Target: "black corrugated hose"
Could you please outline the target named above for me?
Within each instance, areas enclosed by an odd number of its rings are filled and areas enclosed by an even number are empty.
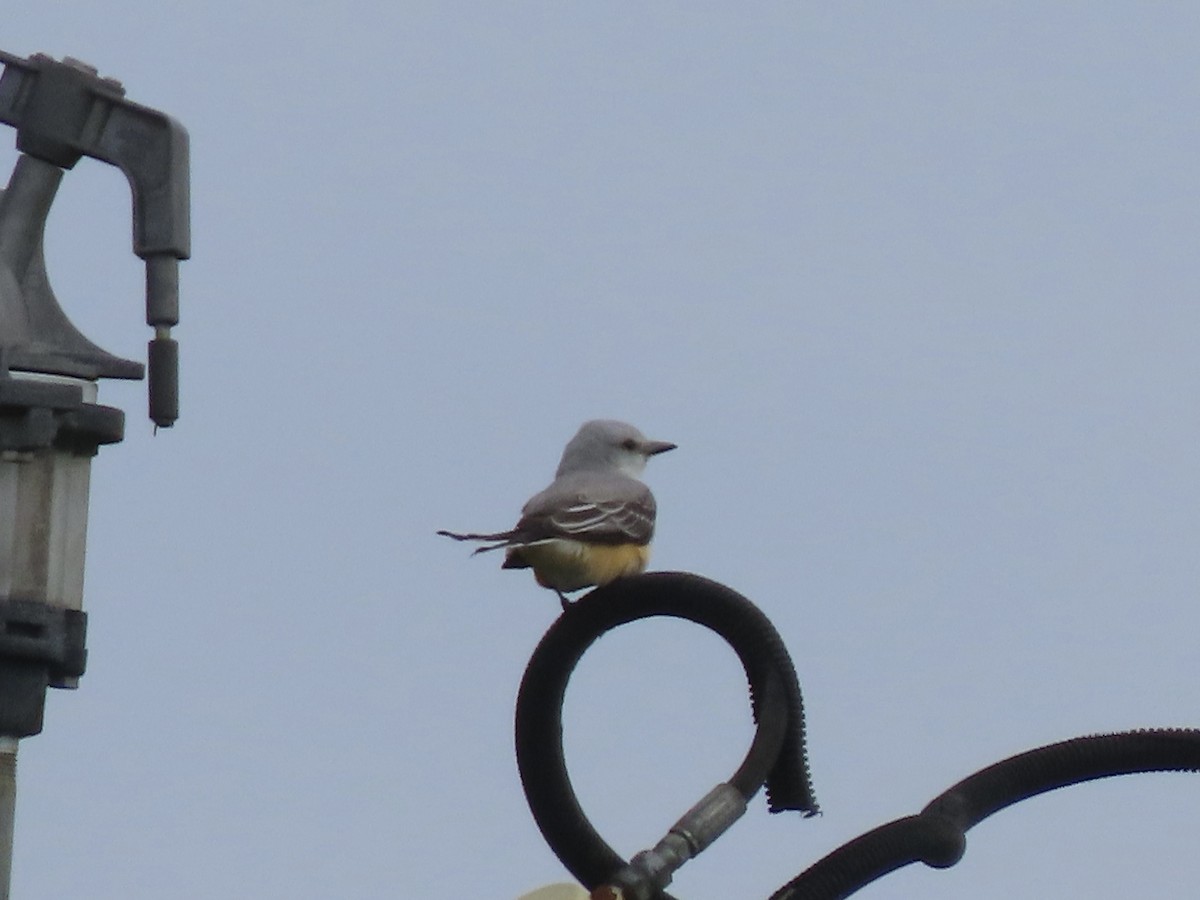
[[[982,769],[937,797],[918,814],[902,818],[873,829],[827,855],[773,895],[770,900],[835,900],[849,896],[867,884],[892,871],[918,861],[943,869],[959,861],[965,849],[965,832],[993,813],[1020,801],[1051,790],[1109,776],[1162,771],[1200,771],[1200,729],[1157,729],[1075,738],[1022,753]]]
[[[568,678],[584,652],[603,634],[621,624],[653,616],[679,617],[707,627],[724,638],[736,652],[747,673],[757,733],[746,759],[729,782],[747,802],[765,782],[770,811],[797,810],[811,816],[817,812],[806,758],[803,707],[795,670],[781,639],[768,619],[749,600],[725,586],[690,573],[659,572],[621,579],[587,594],[568,609],[546,633],[529,662],[519,691],[516,714],[516,756],[525,793],[534,817],[546,841],[570,872],[590,889],[605,883],[628,864],[596,833],[580,807],[567,775],[562,743],[562,707]],[[669,900],[670,895],[660,891],[655,896]]]

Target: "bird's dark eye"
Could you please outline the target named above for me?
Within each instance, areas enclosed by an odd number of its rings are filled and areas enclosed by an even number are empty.
[[[627,438],[622,442],[621,446],[625,449],[629,451],[633,451],[637,449],[637,442],[631,438]]]

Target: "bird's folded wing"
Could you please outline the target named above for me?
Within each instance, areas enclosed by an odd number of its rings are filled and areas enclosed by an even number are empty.
[[[653,535],[656,510],[654,498],[645,485],[632,479],[613,478],[591,485],[585,484],[572,490],[570,485],[555,485],[533,498],[526,504],[522,517],[514,531],[527,541],[561,537],[603,543],[649,543]]]

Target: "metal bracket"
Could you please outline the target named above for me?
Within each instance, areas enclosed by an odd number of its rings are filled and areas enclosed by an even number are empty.
[[[141,365],[109,355],[79,334],[65,317],[49,289],[41,249],[45,217],[64,169],[71,169],[83,155],[120,167],[130,185],[133,203],[133,250],[146,264],[146,322],[155,329],[148,349],[150,416],[159,426],[169,427],[178,416],[178,347],[170,332],[179,319],[178,261],[190,256],[189,144],[186,130],[170,116],[125,100],[123,87],[115,79],[98,77],[96,69],[69,57],[60,62],[39,53],[25,59],[0,51],[0,121],[17,128],[17,148],[24,154],[0,203],[0,270],[0,302],[13,292],[23,300],[23,316],[3,309],[14,302],[0,303],[0,324],[13,366],[33,371],[89,377],[141,378]]]
[[[56,607],[35,601],[9,599],[0,602],[0,676],[6,688],[0,696],[0,735],[20,738],[36,734],[42,731],[46,686],[74,687],[86,666],[85,636],[87,616],[83,611]]]

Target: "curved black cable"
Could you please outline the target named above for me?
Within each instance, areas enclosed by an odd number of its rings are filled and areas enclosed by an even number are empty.
[[[579,881],[590,888],[604,883],[627,864],[596,832],[580,807],[566,769],[562,743],[562,707],[568,678],[584,652],[596,639],[616,626],[651,616],[670,616],[689,620],[713,630],[730,644],[743,664],[749,684],[757,731],[749,753],[730,783],[746,801],[766,782],[770,811],[798,810],[812,816],[817,811],[806,759],[802,700],[793,666],[782,641],[768,619],[749,600],[723,585],[690,573],[660,572],[624,578],[593,591],[576,602],[552,625],[532,655],[521,684],[516,708],[516,755],[522,782],[534,818],[552,850]]]
[[[1200,729],[1149,729],[1076,738],[1024,752],[978,771],[938,796],[917,815],[902,818],[873,829],[830,853],[771,896],[771,900],[835,900],[849,896],[867,884],[892,871],[918,861],[937,868],[948,868],[961,858],[965,849],[965,832],[989,816],[1010,805],[1051,790],[1104,777],[1158,771],[1200,771]]]

